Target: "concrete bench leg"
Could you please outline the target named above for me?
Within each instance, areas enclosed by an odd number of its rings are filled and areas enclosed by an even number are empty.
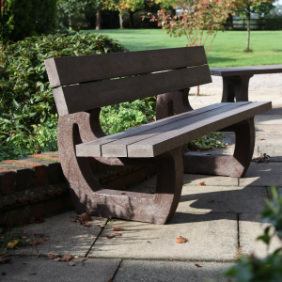
[[[236,177],[242,177],[245,173],[248,168],[253,156],[255,140],[255,131],[254,122],[253,118],[231,126],[223,130],[228,131],[234,131],[236,136],[235,143],[235,148],[233,156],[224,155],[220,154],[198,153],[189,152],[184,154],[184,172],[187,173],[204,174],[225,176]]]
[[[91,115],[87,113],[76,113],[76,114],[60,117],[58,127],[58,144],[62,168],[65,176],[69,182],[71,188],[80,202],[80,208],[83,207],[92,214],[105,217],[113,218],[113,217],[152,223],[159,224],[163,224],[173,216],[177,207],[181,192],[183,175],[183,148],[178,148],[159,157],[154,159],[148,159],[149,162],[155,161],[157,169],[157,181],[155,194],[142,193],[108,189],[104,189],[96,178],[87,158],[77,158],[75,154],[75,145],[82,141],[86,142],[97,138],[92,132],[90,119]],[[113,165],[123,165],[123,161],[116,158],[108,161]]]

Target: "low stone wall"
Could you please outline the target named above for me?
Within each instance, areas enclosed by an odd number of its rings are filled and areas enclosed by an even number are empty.
[[[0,226],[10,227],[39,221],[43,218],[74,208],[70,196],[68,184],[63,174],[57,152],[46,153],[33,155],[26,158],[15,160],[7,160],[0,162]],[[99,176],[99,182],[109,188],[114,187],[125,188],[130,185],[137,183],[153,174],[155,168],[146,166],[134,167],[107,167],[98,165],[93,163],[93,168]]]

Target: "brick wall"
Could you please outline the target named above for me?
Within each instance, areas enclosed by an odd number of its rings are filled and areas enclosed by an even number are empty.
[[[26,158],[15,160],[7,160],[0,162],[0,226],[4,226],[8,227],[30,223],[55,214],[74,208],[71,199],[67,182],[62,171],[57,152],[46,153],[33,155]],[[114,187],[125,188],[148,177],[154,172],[154,168],[146,166],[134,167],[107,167],[95,164],[94,170],[98,175],[100,183],[110,188]]]

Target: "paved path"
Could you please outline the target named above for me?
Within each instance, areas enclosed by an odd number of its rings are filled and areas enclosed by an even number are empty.
[[[31,225],[18,229],[14,229],[13,232],[23,231],[31,235],[50,239],[34,247],[21,248],[11,251],[12,264],[0,264],[0,281],[34,281],[39,282],[56,281],[204,281],[209,278],[219,281],[227,281],[223,274],[234,262],[239,255],[254,253],[261,257],[266,255],[267,251],[263,244],[254,239],[262,233],[264,225],[260,221],[259,215],[269,194],[269,185],[282,185],[282,110],[282,83],[274,85],[281,76],[275,75],[255,76],[251,81],[251,100],[272,100],[275,109],[268,113],[256,117],[257,139],[256,156],[265,153],[272,157],[268,163],[252,163],[245,178],[240,179],[199,175],[184,175],[184,184],[182,196],[176,214],[170,223],[162,226],[119,220],[108,220],[100,218],[93,218],[89,228],[72,221],[73,211],[47,219],[44,223]],[[202,106],[220,99],[221,87],[219,78],[215,78],[216,82],[210,86],[201,87],[202,92],[209,96],[192,97],[192,104]],[[70,255],[74,257],[71,263],[51,260],[50,255]],[[177,244],[176,239],[179,235],[188,239],[186,244]],[[141,185],[148,188],[152,187],[154,178]],[[270,251],[280,245],[277,239],[271,246]],[[120,227],[122,231],[114,231],[113,227]],[[266,87],[268,81],[271,86]],[[264,91],[258,90],[264,87]]]

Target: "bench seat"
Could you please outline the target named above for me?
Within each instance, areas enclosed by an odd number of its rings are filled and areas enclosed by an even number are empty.
[[[79,157],[115,157],[138,158],[146,158],[155,157],[166,152],[186,144],[194,139],[202,136],[208,132],[219,130],[252,117],[258,113],[270,109],[271,102],[241,102],[237,103],[221,103],[215,104],[189,112],[176,115],[131,129],[123,132],[103,137],[93,141],[76,145],[76,155]]]

